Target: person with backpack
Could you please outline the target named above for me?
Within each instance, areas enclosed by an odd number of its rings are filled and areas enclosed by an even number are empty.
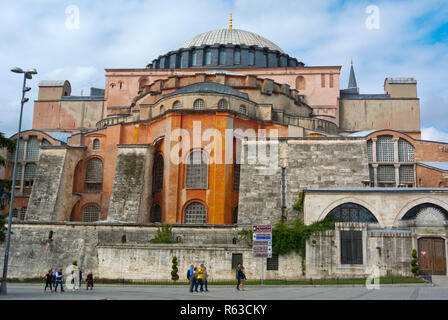
[[[57,292],[57,288],[59,284],[61,287],[61,292],[64,292],[63,283],[63,273],[61,268],[57,273],[56,271],[55,280],[55,292]]]

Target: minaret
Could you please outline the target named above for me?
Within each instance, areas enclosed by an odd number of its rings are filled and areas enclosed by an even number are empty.
[[[351,64],[350,75],[348,86],[349,90],[351,88],[358,88],[357,85],[355,74],[353,66],[353,60],[351,60]]]

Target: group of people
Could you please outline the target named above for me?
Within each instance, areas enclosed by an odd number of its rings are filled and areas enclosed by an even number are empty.
[[[208,292],[208,275],[206,267],[202,264],[201,264],[199,268],[194,266],[195,265],[191,265],[190,269],[188,269],[187,274],[187,278],[190,282],[190,292],[192,293],[194,292],[199,293],[198,289],[200,285],[200,292]]]
[[[237,284],[236,289],[244,291],[244,288],[245,282],[247,279],[245,273],[245,267],[240,264],[239,263],[236,269],[236,274]]]
[[[61,287],[61,292],[64,292],[64,285],[63,287],[64,275],[62,269],[57,270],[53,267],[48,270],[45,276],[45,285],[44,292],[46,293],[48,288],[50,288],[51,293],[57,292],[58,285]],[[72,290],[75,291],[79,289],[82,281],[82,273],[81,269],[77,269],[72,271],[72,278],[71,282],[73,286]],[[90,289],[93,290],[93,275],[92,271],[89,271],[86,280],[86,290]]]

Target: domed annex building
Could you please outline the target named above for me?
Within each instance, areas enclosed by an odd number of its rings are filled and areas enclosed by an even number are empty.
[[[172,256],[178,256],[180,271],[193,264],[206,263],[213,280],[233,279],[235,264],[243,262],[251,278],[259,277],[259,259],[252,257],[252,250],[237,233],[255,224],[275,224],[280,221],[291,222],[298,218],[310,224],[331,215],[338,221],[335,230],[314,234],[307,245],[306,261],[302,264],[300,254],[272,255],[264,272],[266,278],[300,278],[363,277],[370,274],[373,266],[381,265],[380,274],[403,276],[411,274],[410,262],[412,249],[418,249],[421,271],[434,274],[447,274],[448,200],[448,144],[421,140],[420,105],[415,78],[386,78],[382,94],[360,94],[352,61],[348,87],[341,90],[340,77],[341,66],[309,66],[286,53],[273,42],[249,31],[230,28],[198,34],[179,47],[136,69],[105,69],[105,89],[92,88],[89,96],[74,96],[68,80],[44,80],[39,85],[39,96],[34,105],[33,128],[21,134],[10,263],[11,277],[30,278],[40,276],[50,265],[64,267],[76,258],[85,270],[93,270],[98,278],[140,280],[170,278]],[[173,243],[160,245],[149,243],[163,222],[172,225]],[[1,175],[10,179],[14,158],[3,150],[10,161]],[[303,198],[302,206],[294,206]]]

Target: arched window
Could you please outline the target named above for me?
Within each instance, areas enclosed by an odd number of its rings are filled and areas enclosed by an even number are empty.
[[[241,50],[239,48],[235,48],[234,55],[234,64],[240,65],[239,64],[241,63]]]
[[[238,222],[238,206],[236,206],[233,210],[232,222],[233,224],[237,224]]]
[[[103,164],[101,160],[97,158],[93,158],[87,162],[86,170],[85,183],[85,190],[88,191],[101,191],[102,189],[103,175]]]
[[[226,49],[224,48],[220,48],[219,51],[219,65],[225,65],[226,63]]]
[[[400,138],[398,141],[398,150],[399,162],[414,162],[414,149],[412,145],[408,142],[405,140]]]
[[[194,101],[194,106],[193,104],[194,110],[201,110],[205,109],[205,104],[204,100],[200,99],[198,99]]]
[[[197,55],[198,57],[197,51],[194,51],[192,55],[192,66],[198,66],[198,60]]]
[[[94,139],[93,144],[93,149],[96,150],[100,149],[100,140],[98,139]]]
[[[32,160],[36,161],[39,160],[39,150],[40,148],[38,139],[34,136],[30,136],[28,141],[27,148],[26,156],[26,160]]]
[[[173,105],[173,109],[182,109],[182,103],[179,101],[175,101]]]
[[[335,208],[329,213],[333,218],[337,222],[351,222],[372,223],[376,223],[378,222],[374,215],[368,210],[362,206],[354,203],[346,203]]]
[[[296,79],[296,89],[299,90],[305,90],[306,88],[306,82],[304,77],[302,76],[298,76]]]
[[[186,169],[186,189],[207,189],[208,185],[208,166],[207,159],[203,151],[198,150],[190,153],[190,154],[187,160]]]
[[[24,179],[27,180],[33,180],[35,176],[37,169],[37,165],[34,163],[27,163],[25,167],[25,172]]]
[[[190,204],[189,204],[185,210],[185,218],[184,220],[185,224],[206,224],[207,222],[207,211],[204,205],[198,202],[194,202]]]
[[[394,146],[393,137],[391,136],[379,136],[377,140],[376,147],[377,162],[386,162],[393,163],[394,161]]]
[[[51,146],[51,144],[48,140],[44,139],[43,138],[42,145],[43,146]]]
[[[85,208],[84,206],[82,220],[84,222],[94,222],[99,220],[101,211],[99,207],[95,205],[87,205]]]
[[[245,105],[240,105],[239,110],[239,112],[243,114],[247,114],[247,109]]]
[[[154,178],[153,191],[156,192],[161,191],[163,187],[163,178],[164,164],[164,160],[162,155],[158,155],[155,161],[154,165],[154,169],[153,180]]]
[[[430,203],[423,203],[416,206],[411,209],[403,216],[402,220],[416,220],[421,223],[440,222],[442,225],[444,221],[448,220],[448,211],[437,205]]]
[[[17,164],[16,181],[16,186],[20,186],[22,178],[23,172],[23,166],[19,163]]]
[[[225,99],[221,99],[218,103],[218,109],[227,109],[228,105],[228,103]]]
[[[24,156],[25,156],[24,152],[25,148],[25,140],[21,138],[20,137],[18,149],[17,151],[18,153],[18,160],[24,160]],[[14,159],[15,155],[14,154],[12,159]]]
[[[367,146],[368,160],[369,162],[373,162],[373,153],[372,148],[373,144],[372,140],[368,140],[367,142]]]
[[[160,205],[156,204],[153,209],[151,216],[151,222],[154,223],[160,223],[162,220],[162,211]]]
[[[240,177],[241,165],[237,163],[235,163],[234,166],[234,191],[239,191],[240,183]]]
[[[211,63],[211,51],[210,49],[206,49],[205,52],[205,57],[204,55],[205,61],[205,65],[210,65]]]
[[[253,49],[251,49],[248,54],[248,65],[253,66],[251,65],[255,65],[255,53]]]
[[[165,108],[162,104],[160,107],[160,112],[159,113],[160,115],[164,113],[165,112]]]

